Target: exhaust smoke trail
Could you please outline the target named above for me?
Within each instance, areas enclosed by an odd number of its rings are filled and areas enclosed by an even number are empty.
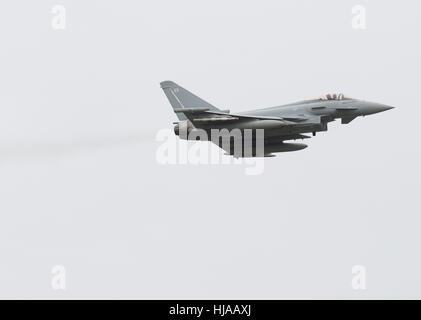
[[[109,136],[82,137],[52,140],[42,139],[30,141],[30,140],[15,141],[14,143],[0,143],[0,162],[20,160],[30,160],[39,157],[45,157],[66,156],[81,153],[128,145],[133,145],[150,142],[154,142],[155,131],[145,131],[141,132],[132,132],[124,135],[116,136],[117,135]]]

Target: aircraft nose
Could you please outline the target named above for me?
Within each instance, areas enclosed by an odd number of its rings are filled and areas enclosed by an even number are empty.
[[[394,108],[394,107],[386,105],[375,103],[364,103],[362,107],[360,108],[363,115],[369,115],[377,113],[386,111]]]
[[[376,112],[381,112],[393,109],[394,107],[386,105],[378,105],[377,109],[380,110]]]

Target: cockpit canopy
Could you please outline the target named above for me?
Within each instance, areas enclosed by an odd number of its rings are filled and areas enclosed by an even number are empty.
[[[330,93],[332,94],[327,94],[322,96],[317,99],[322,100],[339,100],[352,99],[350,98],[345,96],[344,94],[340,93]]]

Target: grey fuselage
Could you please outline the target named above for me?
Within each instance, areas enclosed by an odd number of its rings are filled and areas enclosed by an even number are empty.
[[[264,129],[265,138],[286,136],[305,133],[313,133],[327,130],[327,123],[338,119],[342,119],[342,123],[348,123],[359,116],[364,116],[388,110],[392,108],[386,105],[354,99],[346,98],[340,100],[321,100],[319,99],[302,101],[290,104],[238,113],[240,115],[288,118],[289,117],[299,117],[304,119],[298,123],[291,123],[291,125],[285,125],[285,123],[281,123],[277,120],[253,120],[255,119],[241,121],[236,123],[225,123],[220,125],[208,124],[200,127],[205,130],[214,129],[221,129],[225,128],[229,130],[237,128],[242,130],[247,129]]]

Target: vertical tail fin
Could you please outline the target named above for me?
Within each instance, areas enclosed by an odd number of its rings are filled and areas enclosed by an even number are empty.
[[[160,83],[160,84],[170,103],[174,109],[187,108],[206,108],[217,111],[219,109],[198,97],[175,83],[171,81],[164,81]],[[182,113],[176,113],[176,114],[180,121],[188,120],[186,116]]]

